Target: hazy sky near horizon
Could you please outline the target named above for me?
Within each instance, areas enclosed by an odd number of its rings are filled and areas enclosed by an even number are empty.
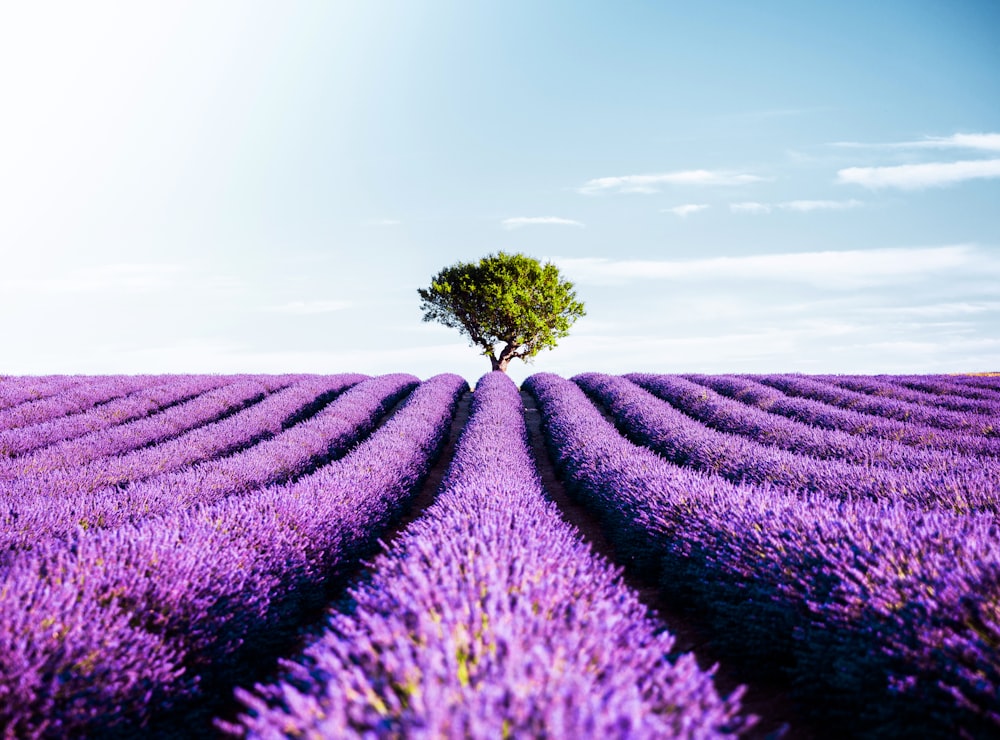
[[[510,368],[516,381],[533,372],[934,372],[1000,370],[1000,5],[994,2],[670,2],[347,0],[336,2],[5,3],[0,8],[0,374],[155,372],[457,372],[475,380],[490,365],[453,330],[421,322],[417,292],[443,266],[503,250],[552,260],[575,284],[588,312],[557,349]]]

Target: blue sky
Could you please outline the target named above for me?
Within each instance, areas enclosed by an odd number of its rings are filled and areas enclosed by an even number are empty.
[[[373,0],[369,2],[231,3],[10,3],[0,6],[0,373],[224,372],[458,372],[473,380],[490,366],[452,330],[421,322],[417,292],[443,266],[506,249],[552,260],[575,284],[588,312],[558,348],[510,368],[517,381],[533,372],[939,372],[1000,369],[1000,7],[992,2],[624,2]]]

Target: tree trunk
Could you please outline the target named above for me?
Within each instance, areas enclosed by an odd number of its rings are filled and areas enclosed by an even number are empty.
[[[513,342],[508,342],[497,359],[495,351],[490,351],[488,355],[490,358],[493,371],[498,370],[505,373],[510,362],[514,357],[519,346]]]

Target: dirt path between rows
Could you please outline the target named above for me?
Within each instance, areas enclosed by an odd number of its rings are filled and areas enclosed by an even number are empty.
[[[380,538],[388,545],[411,523],[422,516],[423,512],[436,500],[440,487],[454,456],[458,439],[469,418],[472,398],[472,392],[466,392],[458,402],[452,421],[447,439],[436,461],[430,470],[420,490],[408,505],[406,511],[396,523]]]
[[[744,711],[759,716],[758,724],[745,736],[752,739],[781,738],[788,740],[808,740],[822,736],[800,716],[787,694],[788,686],[757,679],[746,671],[727,663],[724,656],[713,650],[711,634],[688,615],[683,613],[662,597],[655,576],[626,567],[623,576],[625,583],[637,593],[640,599],[665,624],[676,640],[675,650],[694,652],[702,669],[718,664],[714,682],[721,694],[727,695],[744,683],[748,688],[741,701]],[[544,437],[540,413],[533,397],[526,391],[521,391],[526,424],[537,470],[547,494],[559,508],[565,520],[574,526],[597,553],[614,563],[625,565],[606,536],[598,518],[587,509],[570,498],[555,471]]]

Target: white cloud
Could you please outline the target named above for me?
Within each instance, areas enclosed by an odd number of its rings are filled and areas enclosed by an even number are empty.
[[[658,192],[661,185],[673,185],[720,186],[743,185],[758,182],[766,179],[755,175],[729,171],[700,169],[657,174],[632,175],[591,179],[577,190],[583,194],[595,194],[603,192],[636,193],[650,194]]]
[[[993,312],[1000,312],[1000,302],[994,301],[982,301],[974,302],[960,301],[954,302],[904,306],[883,306],[860,309],[861,312],[903,318],[941,319],[951,317],[966,317]]]
[[[967,148],[991,151],[1000,151],[1000,133],[982,133],[980,134],[957,134],[947,137],[929,137],[925,140],[899,143],[899,147],[928,148],[940,149],[945,148]]]
[[[164,290],[177,285],[179,275],[187,268],[176,264],[112,264],[102,266],[73,270],[63,274],[46,275],[42,277],[22,276],[0,280],[0,284],[5,292],[35,294],[40,293],[49,294],[109,291],[139,291]]]
[[[643,279],[686,281],[715,281],[724,280],[799,283],[825,288],[847,290],[904,283],[938,276],[947,271],[965,272],[976,277],[1000,276],[1000,257],[970,244],[939,247],[807,252],[682,260],[616,260],[605,258],[557,258],[553,260],[574,282],[610,285]]]
[[[735,213],[741,213],[764,214],[771,212],[771,207],[767,204],[756,202],[742,202],[730,204],[730,210]]]
[[[848,200],[797,200],[785,202],[778,204],[779,208],[800,212],[809,212],[817,210],[845,210],[859,207],[864,204],[860,201],[852,199]]]
[[[339,311],[350,308],[352,304],[348,301],[326,300],[319,300],[315,301],[294,301],[283,305],[271,307],[265,310],[272,312],[299,315],[306,315],[328,313]]]
[[[850,200],[797,200],[774,203],[744,202],[730,204],[730,210],[735,213],[741,213],[764,214],[769,213],[773,210],[785,210],[799,212],[810,212],[820,210],[845,210],[862,206],[863,202],[852,199]]]
[[[891,187],[909,190],[948,185],[972,179],[1000,177],[1000,159],[988,159],[938,163],[913,164],[881,167],[853,167],[839,170],[837,180],[841,183],[858,184],[872,189]]]
[[[917,341],[911,340],[889,341],[878,341],[845,347],[848,350],[864,350],[877,356],[891,352],[900,356],[911,355],[913,359],[919,361],[935,355],[955,355],[959,352],[979,351],[984,352],[992,352],[994,356],[989,364],[984,363],[981,367],[990,368],[995,367],[997,354],[1000,350],[1000,340],[989,337],[974,337],[970,338],[954,337],[947,341]],[[975,370],[981,369],[974,365],[964,369]]]
[[[856,142],[835,142],[833,146],[849,148],[934,149],[964,148],[988,151],[1000,151],[1000,133],[979,133],[977,134],[956,134],[945,137],[927,137],[921,140],[889,143],[885,144],[867,144]]]
[[[543,225],[547,224],[558,225],[567,225],[581,227],[585,225],[578,221],[557,217],[513,217],[502,220],[501,224],[504,228],[509,230],[519,228],[530,225]]]
[[[672,213],[682,218],[694,213],[708,209],[710,205],[704,204],[684,204],[673,208],[661,209],[662,212],[667,212]]]

